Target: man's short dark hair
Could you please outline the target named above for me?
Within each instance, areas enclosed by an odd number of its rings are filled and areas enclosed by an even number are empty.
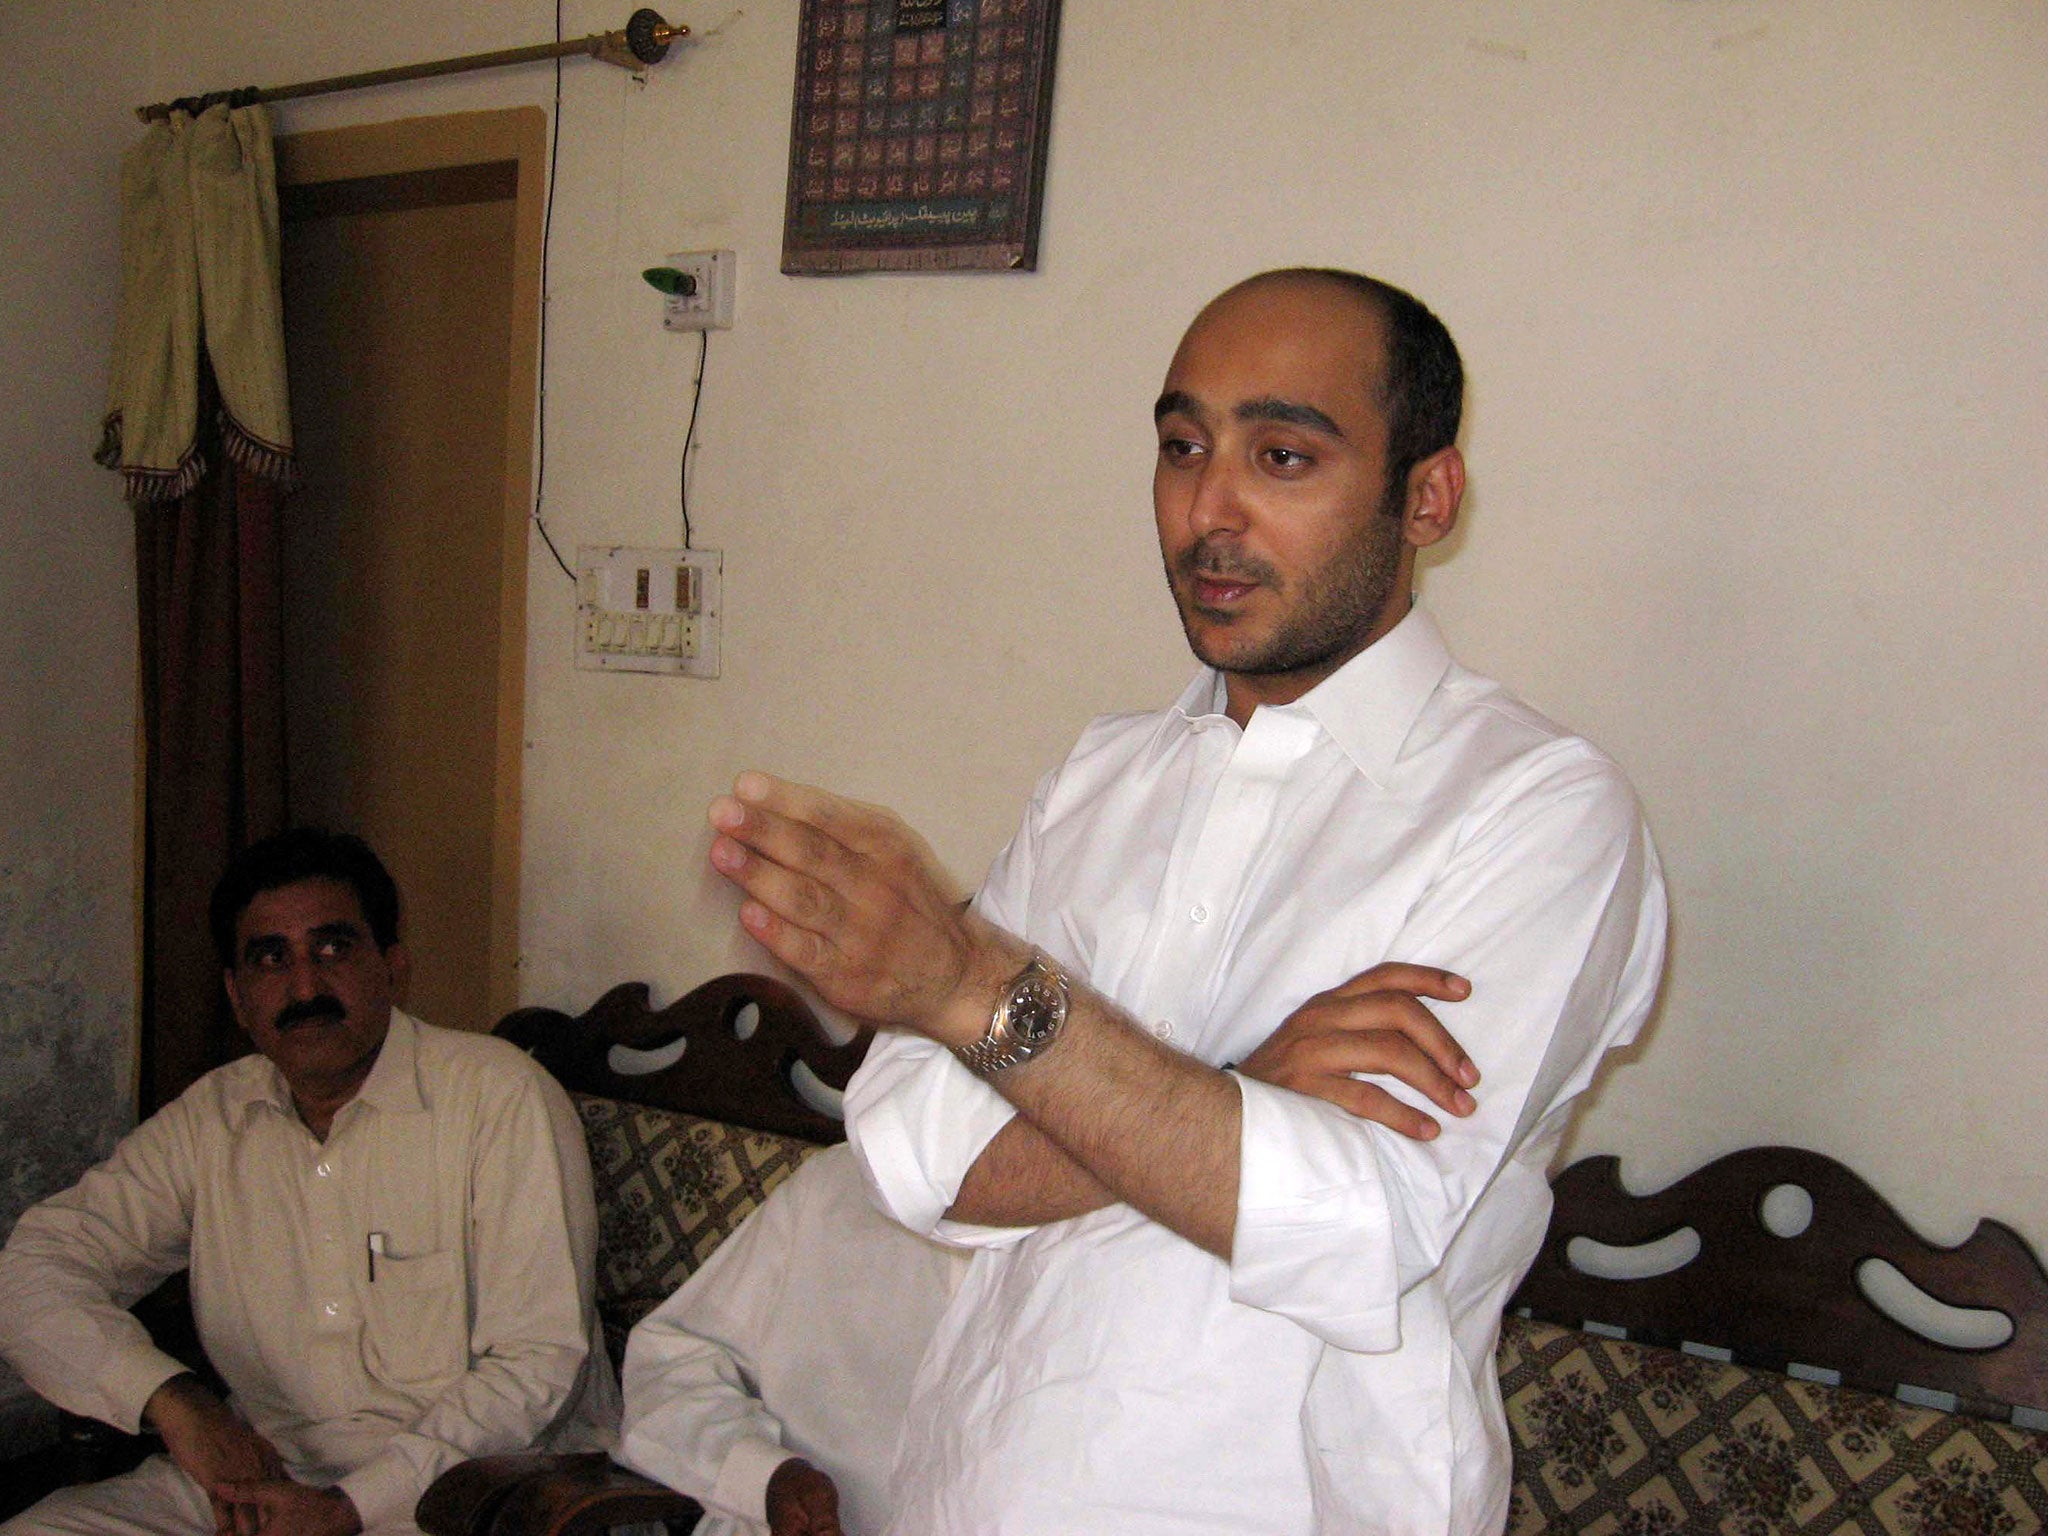
[[[1463,373],[1458,348],[1441,320],[1412,294],[1370,276],[1336,268],[1295,268],[1269,274],[1265,277],[1319,279],[1339,285],[1365,299],[1381,317],[1385,334],[1385,359],[1378,394],[1388,424],[1387,479],[1389,501],[1397,515],[1401,509],[1408,474],[1414,465],[1456,442],[1462,413]]]
[[[387,950],[398,940],[400,913],[399,892],[390,874],[372,849],[358,836],[310,827],[295,827],[262,839],[234,856],[213,890],[209,905],[210,930],[223,969],[234,968],[236,927],[240,917],[259,894],[311,879],[328,879],[351,887],[378,950]]]

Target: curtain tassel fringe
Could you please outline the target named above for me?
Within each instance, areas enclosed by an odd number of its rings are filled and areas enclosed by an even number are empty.
[[[296,479],[295,460],[292,448],[268,442],[247,431],[223,407],[219,419],[225,453],[231,461],[252,475],[289,487]]]

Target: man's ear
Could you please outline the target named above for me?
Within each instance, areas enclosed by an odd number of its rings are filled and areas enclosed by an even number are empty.
[[[382,953],[391,977],[391,989],[394,1002],[402,1005],[406,998],[411,976],[411,964],[409,952],[402,942],[395,941]]]
[[[223,970],[223,979],[225,991],[238,1024],[242,1024],[243,1012],[233,968],[229,967]]]
[[[1459,450],[1451,445],[1416,463],[1409,472],[1402,530],[1407,543],[1417,549],[1428,547],[1448,536],[1455,527],[1465,485],[1465,467]]]

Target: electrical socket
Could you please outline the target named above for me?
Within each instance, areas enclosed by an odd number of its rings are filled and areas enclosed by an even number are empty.
[[[670,254],[665,261],[691,281],[694,291],[665,297],[663,311],[663,326],[670,331],[698,331],[733,328],[736,257],[730,249]]]

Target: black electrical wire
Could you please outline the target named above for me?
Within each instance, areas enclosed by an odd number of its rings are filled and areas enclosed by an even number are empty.
[[[686,550],[692,547],[692,528],[688,504],[688,479],[689,457],[702,396],[709,331],[700,331],[700,352],[694,384],[693,401],[683,446],[679,476],[679,497],[682,522],[683,546]]]
[[[543,497],[547,452],[546,432],[548,280],[552,214],[559,143],[561,108],[562,59],[558,55],[554,61],[553,111],[551,118],[550,150],[541,257],[541,299],[539,320],[537,429],[538,445],[532,516],[533,523],[563,574],[574,583],[575,576],[552,541],[542,516]],[[562,42],[562,0],[555,0],[555,42]]]

